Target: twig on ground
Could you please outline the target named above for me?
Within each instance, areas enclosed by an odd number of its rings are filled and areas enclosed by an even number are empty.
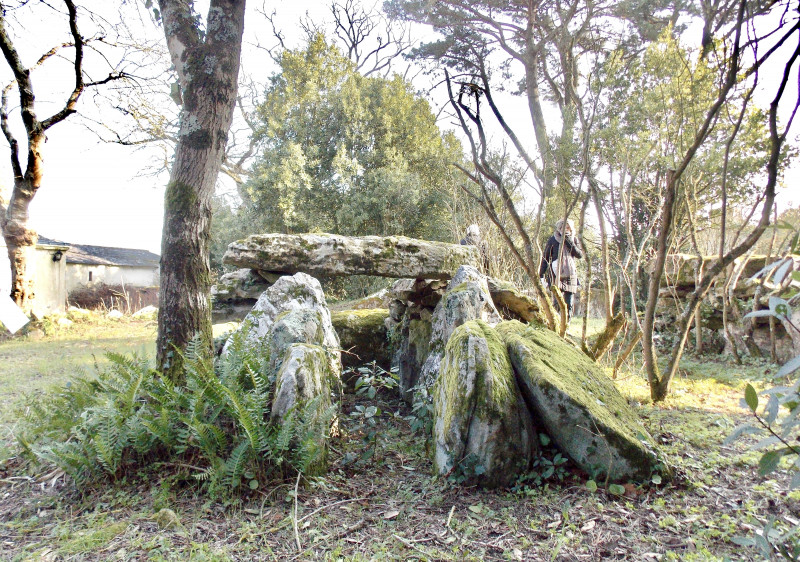
[[[445,527],[449,528],[451,520],[455,510],[455,505],[453,505],[450,510],[445,526]]]
[[[413,549],[429,558],[430,554],[424,550],[418,547],[411,541],[402,537],[401,537],[396,534],[391,535],[408,547]]]
[[[302,548],[299,535],[297,514],[298,508],[298,492],[300,479],[302,475],[302,472],[298,472],[298,474],[295,486],[293,518],[293,524],[296,543],[298,552],[302,552]]]
[[[360,530],[366,526],[366,519],[362,519],[357,522],[349,527],[346,528],[331,536],[331,534],[326,535],[320,540],[326,540],[331,539],[335,541],[341,540],[346,537],[350,534],[359,530]]]
[[[336,506],[341,504],[365,500],[366,498],[361,497],[359,498],[354,498],[350,499],[342,500],[329,504],[320,507],[299,519],[296,521],[301,522],[308,518],[325,509]]]

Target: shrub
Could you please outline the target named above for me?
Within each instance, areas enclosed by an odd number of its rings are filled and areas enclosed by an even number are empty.
[[[29,403],[19,441],[34,461],[56,464],[70,476],[80,488],[86,486],[99,476],[117,478],[127,470],[162,461],[190,468],[193,477],[202,482],[211,496],[227,495],[244,485],[254,489],[260,486],[259,478],[283,478],[293,472],[314,473],[324,462],[327,449],[325,441],[336,407],[318,413],[319,400],[311,400],[302,409],[290,411],[280,424],[269,423],[273,381],[268,371],[268,353],[246,346],[242,337],[236,337],[227,354],[212,363],[200,357],[196,343],[190,346],[185,356],[185,384],[177,385],[154,370],[147,361],[138,357],[109,354],[110,366],[99,370],[95,378],[77,377],[60,392]]]
[[[798,431],[800,424],[800,378],[795,377],[795,381],[786,385],[781,385],[762,391],[767,401],[761,404],[758,394],[752,385],[748,384],[745,390],[744,403],[751,412],[756,423],[739,426],[725,442],[730,442],[745,434],[762,436],[755,448],[765,450],[759,461],[759,474],[764,476],[778,469],[783,458],[790,460],[791,481],[790,488],[797,488],[800,484],[800,448],[796,444],[800,438]],[[800,560],[800,524],[784,531],[776,528],[774,519],[769,519],[764,525],[761,532],[752,537],[739,537],[735,539],[738,544],[755,547],[764,558],[772,559],[775,554],[789,560]],[[768,298],[768,309],[748,313],[744,318],[761,317],[772,317],[783,323],[800,337],[800,328],[792,317],[791,302],[774,295]],[[794,260],[790,257],[775,262],[756,273],[755,278],[763,276],[765,280],[771,276],[774,284],[779,288],[792,277],[800,281],[800,272],[792,272]],[[784,364],[774,378],[786,380],[800,369],[800,356],[796,356]],[[800,245],[800,232],[795,232],[790,252],[795,253]]]
[[[108,285],[104,283],[97,283],[89,286],[82,285],[72,290],[68,296],[69,304],[84,309],[117,309],[123,312],[130,312],[139,310],[147,306],[158,306],[158,287],[128,287],[121,285]]]

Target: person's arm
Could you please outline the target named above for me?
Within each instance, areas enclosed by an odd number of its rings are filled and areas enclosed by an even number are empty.
[[[547,240],[547,242],[543,251],[539,271],[539,276],[540,278],[544,276],[547,270],[550,265],[552,258],[551,254],[553,249],[552,238]]]
[[[582,259],[583,254],[578,245],[576,240],[571,236],[565,238],[565,242],[566,246],[569,251],[571,256],[578,259]]]

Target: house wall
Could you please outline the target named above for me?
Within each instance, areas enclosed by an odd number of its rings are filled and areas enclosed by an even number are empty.
[[[158,267],[150,267],[110,266],[75,264],[71,263],[66,265],[66,289],[67,293],[80,286],[90,286],[102,283],[109,285],[123,285],[129,287],[150,287],[159,285]]]
[[[60,261],[54,262],[52,258],[54,250],[36,249],[36,296],[33,310],[35,315],[41,317],[48,314],[65,312],[67,295],[65,279],[65,260],[63,256]]]
[[[28,266],[35,268],[35,299],[33,309],[34,314],[40,317],[53,313],[61,313],[65,311],[67,293],[65,279],[65,262],[64,258],[57,262],[52,261],[54,250],[37,248],[34,255],[34,263]],[[11,274],[6,245],[0,237],[0,295],[5,296],[10,295],[11,281]]]

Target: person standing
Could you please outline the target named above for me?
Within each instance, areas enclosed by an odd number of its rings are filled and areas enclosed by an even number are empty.
[[[562,292],[567,309],[567,322],[571,319],[573,308],[573,296],[579,289],[579,283],[575,259],[581,259],[583,255],[574,238],[574,224],[570,219],[557,221],[554,233],[548,240],[544,249],[540,266],[539,276],[545,278],[549,286],[556,284]]]
[[[489,268],[488,251],[486,242],[482,240],[479,227],[477,224],[470,224],[467,229],[465,237],[460,240],[460,245],[471,245],[475,246],[479,249],[483,271],[487,275]]]

